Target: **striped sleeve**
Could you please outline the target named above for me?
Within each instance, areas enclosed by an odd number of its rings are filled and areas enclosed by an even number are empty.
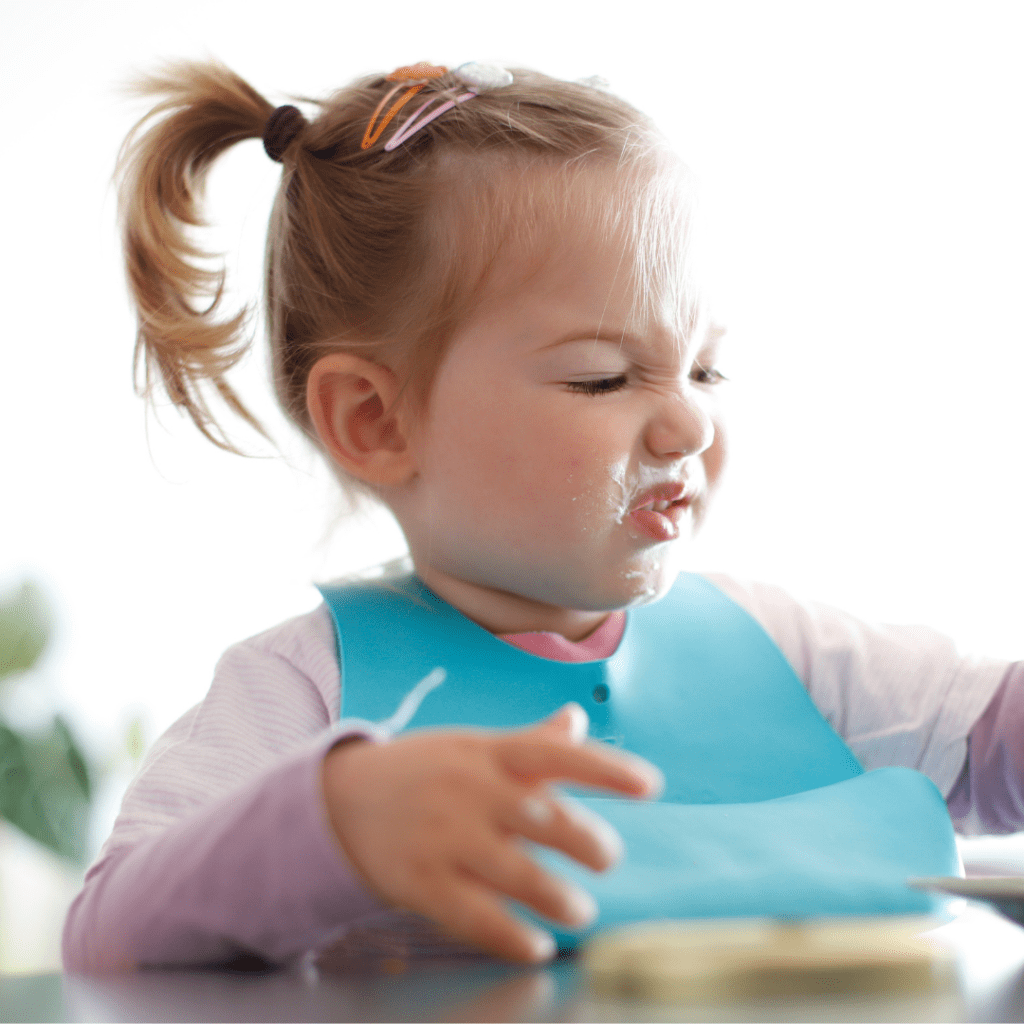
[[[324,607],[228,649],[218,664],[208,696],[176,722],[155,744],[126,795],[112,833],[85,877],[84,887],[69,911],[64,930],[64,962],[68,971],[98,971],[150,965],[208,964],[251,953],[276,964],[335,942],[351,923],[384,910],[347,862],[330,829],[320,781],[323,756],[340,738],[366,732],[338,722],[339,686],[333,627]]]
[[[847,743],[866,769],[897,765],[914,768],[929,776],[943,794],[949,796],[965,765],[970,732],[985,712],[1010,667],[1010,662],[961,655],[950,638],[925,626],[870,624],[829,605],[800,601],[774,585],[741,582],[725,575],[706,573],[706,578],[748,611],[758,621],[782,651],[826,720]]]

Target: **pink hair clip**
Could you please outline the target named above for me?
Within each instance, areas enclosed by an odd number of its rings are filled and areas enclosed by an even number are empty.
[[[455,106],[473,98],[481,92],[506,86],[512,83],[513,77],[509,71],[496,65],[471,62],[454,69],[453,75],[467,86],[467,91],[442,103],[426,114],[427,109],[438,100],[439,96],[432,97],[420,106],[395,132],[384,147],[384,151],[392,151],[419,131],[432,121]]]

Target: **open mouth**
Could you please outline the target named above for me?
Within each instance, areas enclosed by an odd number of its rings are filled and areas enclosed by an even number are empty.
[[[635,512],[646,511],[650,511],[662,513],[671,508],[689,505],[689,498],[684,497],[673,501],[661,501],[651,502],[636,509]]]
[[[628,517],[644,536],[660,541],[667,541],[677,539],[680,533],[680,523],[691,503],[691,498],[684,497],[671,501],[662,501],[650,502],[634,510]]]

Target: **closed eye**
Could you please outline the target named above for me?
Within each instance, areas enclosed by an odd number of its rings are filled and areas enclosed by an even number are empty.
[[[566,382],[566,386],[573,392],[590,395],[596,395],[609,393],[620,390],[627,385],[628,379],[626,375],[619,375],[614,377],[591,380]]]
[[[613,377],[582,381],[565,382],[570,391],[593,396],[611,393],[626,387],[628,383],[628,377],[624,374]],[[728,381],[727,377],[714,367],[707,368],[695,363],[690,375],[691,379],[696,383],[704,385],[715,385]]]
[[[709,385],[715,385],[729,380],[720,371],[714,368],[705,368],[699,364],[695,363],[691,372],[690,376],[693,381],[700,384]]]

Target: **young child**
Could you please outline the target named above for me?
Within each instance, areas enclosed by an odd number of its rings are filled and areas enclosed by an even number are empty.
[[[323,588],[323,606],[231,648],[219,662],[209,694],[155,743],[64,927],[67,970],[223,962],[248,953],[278,964],[300,956],[485,954],[537,962],[574,943],[591,928],[644,917],[898,912],[931,906],[904,879],[958,870],[949,815],[995,832],[1024,823],[1019,723],[1024,681],[1022,665],[962,659],[948,640],[926,629],[869,626],[830,608],[802,605],[774,587],[684,573],[687,537],[702,521],[724,465],[724,431],[716,401],[718,328],[709,321],[689,254],[690,185],[686,172],[642,114],[598,87],[475,63],[452,70],[421,64],[365,79],[331,96],[311,123],[292,105],[275,108],[223,66],[177,64],[141,86],[162,101],[127,142],[121,163],[125,255],[140,322],[136,357],[209,439],[230,448],[205,399],[208,384],[250,424],[258,425],[224,379],[244,349],[242,318],[216,320],[222,278],[197,266],[188,228],[202,223],[197,197],[214,158],[238,141],[258,138],[284,170],[267,240],[266,297],[276,393],[288,416],[315,442],[346,487],[372,496],[392,510],[407,537],[413,571]]]

